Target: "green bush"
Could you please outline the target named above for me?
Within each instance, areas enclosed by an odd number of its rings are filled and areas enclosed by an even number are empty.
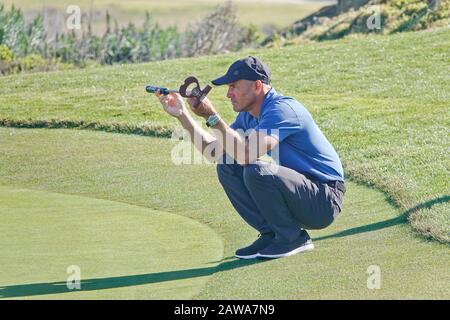
[[[13,53],[9,48],[9,47],[3,44],[1,45],[0,46],[0,61],[6,63],[11,63],[14,57]]]
[[[14,57],[13,53],[9,48],[8,46],[4,45],[0,45],[0,75],[5,75],[11,73],[12,73],[15,68],[15,63],[13,59]]]
[[[428,19],[430,23],[436,21],[440,20],[449,19],[450,17],[450,1],[446,0],[448,1],[441,1],[438,7],[434,10],[432,10],[429,14]]]
[[[16,65],[16,72],[32,72],[49,71],[70,69],[75,68],[73,64],[62,63],[60,59],[45,59],[41,56],[37,54],[32,54],[18,59],[17,58]]]
[[[405,6],[404,14],[411,16],[416,15],[421,15],[425,13],[423,12],[427,12],[428,8],[428,7],[427,3],[421,2],[414,2],[416,3],[411,3]]]
[[[248,25],[250,26],[243,27],[242,34],[242,41],[241,45],[244,46],[251,46],[254,44],[258,43],[261,39],[262,37],[257,26],[253,24]]]
[[[100,64],[129,63],[153,61],[205,54],[213,54],[237,50],[245,46],[250,46],[258,38],[253,26],[244,31],[237,23],[236,8],[230,1],[225,4],[219,5],[210,15],[183,33],[178,31],[176,27],[162,28],[151,20],[150,14],[146,13],[146,18],[141,28],[136,27],[131,23],[125,27],[119,28],[118,23],[114,20],[114,27],[111,27],[111,18],[108,11],[106,17],[106,32],[101,38],[88,32],[79,37],[74,32],[57,34],[54,39],[48,39],[43,20],[39,14],[31,23],[27,23],[22,12],[14,7],[8,10],[0,3],[0,45],[5,44],[15,56],[20,70],[48,70],[53,64],[44,59],[58,60],[81,67],[92,65],[93,61]],[[90,24],[87,30],[92,30]]]
[[[36,54],[32,54],[25,57],[19,58],[18,60],[18,64],[20,67],[21,71],[29,71],[33,70],[38,71],[44,71],[48,68],[49,64],[49,62],[45,60],[42,56]]]
[[[418,2],[423,2],[423,0],[391,0],[389,4],[399,9],[404,9],[407,5],[414,4]]]

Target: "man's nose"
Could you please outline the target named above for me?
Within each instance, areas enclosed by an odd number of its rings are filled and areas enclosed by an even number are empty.
[[[227,94],[227,98],[231,99],[233,96],[231,89],[228,89]]]

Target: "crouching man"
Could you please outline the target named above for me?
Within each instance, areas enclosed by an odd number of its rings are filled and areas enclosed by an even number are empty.
[[[183,127],[187,130],[192,141],[202,141],[197,147],[206,157],[205,150],[214,150],[207,157],[218,161],[217,168],[218,178],[234,208],[245,221],[260,233],[258,239],[248,246],[237,250],[235,256],[242,259],[265,258],[279,258],[314,249],[312,241],[306,230],[327,228],[341,212],[345,190],[343,169],[338,155],[304,106],[294,99],[278,94],[270,84],[270,70],[263,62],[256,58],[250,56],[232,63],[226,74],[211,82],[215,85],[228,85],[227,95],[237,116],[231,125],[226,124],[207,98],[194,108],[194,99],[187,100],[193,112],[205,119],[208,127],[212,128],[212,134],[200,127],[189,114],[180,95],[175,93],[164,95],[157,94],[166,112],[178,119]],[[271,163],[258,160],[265,154],[276,155],[276,163]]]

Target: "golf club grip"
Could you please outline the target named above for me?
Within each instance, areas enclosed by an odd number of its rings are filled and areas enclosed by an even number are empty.
[[[158,92],[164,95],[168,95],[171,92],[177,92],[174,90],[169,90],[168,88],[162,87],[153,86],[149,85],[150,86],[146,86],[145,89],[148,93],[156,93]]]

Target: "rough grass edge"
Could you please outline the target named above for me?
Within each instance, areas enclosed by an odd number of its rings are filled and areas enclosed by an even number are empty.
[[[443,244],[450,244],[450,239],[448,235],[442,234],[434,231],[430,226],[417,224],[415,221],[423,209],[431,209],[434,204],[435,206],[435,199],[429,200],[424,200],[420,203],[413,206],[409,207],[404,200],[406,197],[402,190],[392,189],[373,181],[365,179],[364,174],[356,171],[346,169],[346,180],[349,180],[355,183],[378,191],[384,194],[386,201],[391,205],[398,209],[401,213],[398,217],[407,222],[408,222],[412,229],[417,235],[427,240],[436,241]],[[443,203],[448,203],[450,200],[450,196],[446,195],[443,195],[438,198]]]
[[[97,122],[99,121],[89,122],[82,120],[45,119],[41,120],[23,119],[0,119],[0,127],[23,128],[36,128],[59,129],[83,129],[97,131],[103,131],[113,133],[117,133],[139,135],[156,137],[169,138],[172,136],[173,128],[169,126],[152,124],[147,122],[134,124],[133,123],[113,122]]]
[[[159,125],[148,123],[131,124],[118,122],[88,122],[81,120],[67,120],[55,119],[43,120],[21,119],[0,119],[0,127],[21,128],[28,128],[67,129],[81,129],[106,132],[147,136],[163,138],[171,138],[174,128],[169,126]],[[416,233],[428,240],[434,240],[441,243],[450,244],[450,238],[434,232],[430,232],[430,228],[414,223],[415,215],[425,208],[422,204],[408,209],[402,201],[402,192],[399,190],[392,190],[373,181],[367,180],[360,174],[349,169],[346,175],[346,179],[369,188],[376,189],[384,194],[388,202],[403,213],[398,217],[406,220]]]

